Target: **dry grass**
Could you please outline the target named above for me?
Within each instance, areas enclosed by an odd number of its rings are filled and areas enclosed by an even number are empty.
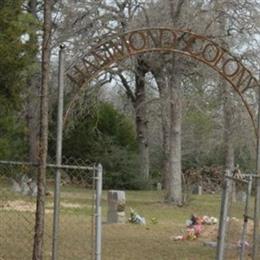
[[[116,225],[103,224],[103,260],[132,260],[141,259],[158,260],[163,259],[168,260],[175,259],[200,260],[204,259],[207,260],[214,259],[216,250],[202,245],[204,240],[212,240],[216,242],[217,226],[205,226],[201,238],[195,241],[173,241],[171,237],[185,232],[185,220],[193,213],[200,215],[210,215],[218,217],[219,211],[220,199],[218,195],[206,195],[193,197],[189,205],[179,208],[162,203],[162,193],[146,191],[138,192],[130,191],[126,192],[127,202],[127,216],[131,207],[135,209],[147,219],[147,225],[143,226],[131,224]],[[65,187],[62,191],[61,216],[60,233],[61,238],[60,247],[60,259],[65,260],[91,259],[91,211],[92,205],[91,201],[92,195],[90,191],[74,187]],[[5,195],[0,197],[0,259],[31,259],[31,252],[33,237],[35,200],[33,199],[12,194],[6,189],[2,189],[1,193]],[[48,196],[47,203],[45,242],[45,259],[50,259],[51,253],[52,222],[53,198]],[[239,231],[242,224],[241,220],[233,229],[232,234],[233,240],[239,240],[240,235]],[[234,208],[234,216],[241,218],[242,214],[241,207]],[[103,200],[103,208],[104,222],[106,215],[106,194],[104,191]],[[228,259],[237,259],[236,252],[232,252]],[[151,219],[154,217],[158,219],[158,224],[152,224]]]

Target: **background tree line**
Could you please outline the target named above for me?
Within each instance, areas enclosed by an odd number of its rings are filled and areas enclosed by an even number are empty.
[[[242,169],[249,171],[254,170],[255,160],[255,144],[254,135],[249,119],[238,98],[219,76],[206,67],[190,59],[171,54],[160,55],[152,53],[129,59],[110,69],[88,85],[81,95],[77,106],[70,116],[64,132],[64,156],[86,159],[92,162],[102,162],[106,171],[105,187],[139,189],[158,181],[162,182],[167,191],[166,201],[182,204],[181,175],[185,169],[214,165],[224,165],[231,169],[238,163]],[[258,41],[259,27],[258,16],[259,4],[254,1],[226,1],[222,0],[214,1],[159,0],[155,1],[125,0],[119,1],[97,1],[81,0],[70,2],[52,1],[53,27],[49,105],[49,158],[55,158],[55,146],[57,86],[57,51],[60,44],[66,44],[66,62],[68,66],[75,61],[92,46],[111,35],[140,27],[163,26],[187,29],[207,36],[236,55],[257,75],[259,70],[258,57]],[[0,98],[1,102],[0,123],[0,154],[3,159],[13,159],[36,161],[38,156],[40,76],[40,47],[43,17],[43,2],[38,0],[24,1],[4,1],[0,5],[0,57]],[[76,88],[71,82],[67,81],[66,88],[65,103],[68,103]],[[256,95],[247,98],[254,104]]]

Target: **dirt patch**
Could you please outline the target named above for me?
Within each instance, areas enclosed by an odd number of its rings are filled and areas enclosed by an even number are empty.
[[[9,211],[13,210],[23,212],[35,212],[36,208],[36,204],[31,202],[27,202],[22,200],[14,200],[16,201],[11,201],[1,202],[0,205],[0,210],[4,210]]]
[[[13,201],[8,201],[0,202],[0,210],[10,211],[13,210],[23,212],[35,212],[36,210],[36,203],[20,200],[15,200]],[[69,203],[61,202],[61,207],[64,208],[79,209],[84,207],[84,205],[82,205],[75,203]],[[53,211],[53,209],[46,209],[45,212],[48,213],[52,213]],[[53,203],[51,204],[47,204],[46,207],[53,207]]]
[[[85,207],[83,206],[85,205],[81,205],[76,203],[69,203],[61,202],[61,207],[66,208],[71,208],[76,209]]]

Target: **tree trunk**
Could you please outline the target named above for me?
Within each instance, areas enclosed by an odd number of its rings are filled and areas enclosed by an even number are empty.
[[[163,131],[164,167],[163,171],[164,173],[164,182],[166,190],[166,194],[165,198],[166,202],[173,203],[177,205],[183,205],[182,182],[182,172],[181,137],[182,127],[181,129],[182,121],[182,105],[180,89],[179,85],[177,83],[177,79],[171,74],[176,73],[177,66],[176,68],[175,63],[175,58],[174,55],[171,59],[171,63],[166,68],[165,74],[162,70],[157,68],[157,71],[154,67],[153,74],[157,81],[161,99],[162,99],[162,127]]]
[[[160,97],[161,116],[162,132],[162,146],[163,158],[162,181],[164,189],[168,191],[170,187],[170,167],[169,163],[170,153],[170,114],[169,93],[169,86],[167,83],[166,76],[163,72],[162,70],[156,69],[156,70],[152,72],[156,80],[159,91]]]
[[[170,186],[170,159],[170,127],[169,117],[170,113],[169,105],[169,101],[167,101],[168,98],[168,88],[166,85],[160,92],[161,97],[162,101],[166,101],[161,103],[162,109],[162,123],[163,143],[163,185],[166,190],[169,190]]]
[[[37,15],[37,9],[36,11],[37,4],[37,0],[30,0],[28,4],[29,8],[28,12],[29,11],[35,18]]]
[[[46,172],[47,155],[48,145],[48,88],[50,68],[51,37],[52,23],[52,0],[44,0],[44,19],[43,30],[42,53],[42,72],[41,91],[40,114],[40,133],[39,156],[39,166],[37,180],[37,185],[38,189],[37,200],[36,214],[35,227],[34,244],[33,249],[33,260],[43,260],[44,229],[45,205]]]
[[[181,129],[182,121],[182,103],[181,99],[180,88],[177,83],[177,77],[176,79],[177,71],[176,58],[173,54],[170,64],[168,73],[169,77],[170,109],[170,153],[169,157],[170,181],[167,193],[166,194],[166,201],[178,205],[183,205],[182,182],[182,158],[181,141],[182,127]],[[168,0],[168,4],[170,13],[170,19],[173,24],[178,25],[180,14],[185,1],[183,0],[174,1],[172,0]]]
[[[225,92],[224,97],[224,132],[225,152],[225,168],[231,171],[235,170],[234,169],[234,150],[232,136],[233,136],[232,125],[232,110],[231,106],[232,106],[230,99],[229,94],[226,90]]]
[[[227,86],[223,85],[223,89],[224,93],[223,95],[224,101],[223,107],[224,117],[224,142],[225,162],[225,169],[230,171],[231,173],[234,169],[234,156],[233,135],[233,129],[232,124],[233,118],[231,98],[229,93],[227,89],[226,90]],[[232,184],[232,201],[236,202],[236,184],[234,181]]]
[[[143,180],[147,180],[149,177],[149,168],[150,164],[149,155],[148,132],[148,122],[146,117],[145,92],[145,75],[147,71],[144,66],[144,65],[140,59],[138,59],[138,63],[136,69],[135,75],[136,77],[135,102],[134,106],[136,115],[136,126],[137,138],[139,153],[139,164],[140,168],[141,176]]]
[[[182,205],[183,201],[182,190],[182,170],[181,164],[182,160],[181,151],[181,135],[182,127],[181,129],[182,121],[182,102],[178,84],[176,80],[173,75],[170,79],[170,117],[171,121],[170,126],[170,156],[169,160],[170,174],[170,180],[169,189],[166,195],[166,202],[172,202],[177,205]]]
[[[38,161],[39,149],[39,102],[38,98],[39,94],[39,90],[36,82],[35,79],[31,79],[29,82],[30,93],[28,93],[27,108],[27,112],[26,116],[28,129],[28,133],[29,153],[29,161],[35,163]]]
[[[39,142],[39,91],[40,87],[38,81],[39,83],[37,72],[28,80],[28,84],[29,90],[28,89],[27,108],[27,115],[26,115],[28,130],[29,130],[28,134],[29,152],[29,161],[35,163],[38,161],[39,148],[38,144]],[[37,12],[36,8],[37,4],[37,0],[30,0],[28,4],[28,12],[31,13],[37,20]],[[36,46],[37,46],[38,42],[36,33],[30,33],[30,42]],[[36,65],[38,63],[37,56],[36,53],[34,57]],[[33,177],[36,175],[34,171],[31,176]]]
[[[230,92],[228,89],[227,83],[221,78],[220,77],[220,82],[223,93],[223,97],[224,103],[223,101],[224,131],[224,141],[225,169],[231,171],[231,173],[234,169],[234,156],[233,137],[232,139],[233,133],[232,121],[233,117],[232,106],[232,102]],[[226,27],[227,21],[224,16],[223,16],[221,20],[220,19],[218,27],[219,32],[220,36],[224,32],[226,31]],[[222,10],[223,8],[223,1],[221,0],[216,0],[215,3],[215,9],[218,10]],[[236,186],[235,182],[233,182],[232,187],[232,200],[235,201],[236,199]],[[228,43],[222,39],[220,39],[220,45],[225,49],[229,49]]]

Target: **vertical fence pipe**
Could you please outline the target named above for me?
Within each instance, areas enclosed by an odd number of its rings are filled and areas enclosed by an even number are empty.
[[[249,179],[247,189],[246,199],[244,213],[244,221],[242,233],[241,238],[240,245],[241,243],[240,260],[242,260],[244,259],[245,244],[247,228],[248,218],[248,212],[250,200],[251,193],[252,187],[252,177],[249,177]]]
[[[95,245],[96,253],[95,252],[96,257],[95,260],[101,260],[101,255],[102,237],[102,220],[101,203],[102,191],[103,173],[103,169],[101,164],[98,165],[97,173],[96,192],[96,241]]]
[[[91,260],[95,260],[95,226],[95,199],[96,193],[95,195],[96,189],[96,164],[93,168],[92,185],[92,200],[91,217]]]
[[[253,259],[256,260],[260,253],[259,251],[260,243],[260,229],[259,231],[260,225],[260,177],[260,128],[260,86],[258,86],[258,116],[257,135],[257,140],[256,159],[256,173],[258,178],[256,178],[256,187],[255,185],[256,191],[255,199],[254,216],[254,225],[253,244]]]
[[[59,92],[58,97],[58,105],[57,126],[57,130],[56,151],[56,163],[59,167],[62,163],[62,147],[63,125],[63,117],[64,95],[64,47],[60,45],[59,58],[59,69],[58,88]],[[57,260],[58,258],[59,231],[60,208],[60,194],[61,170],[57,167],[55,179],[54,203],[53,228],[52,249],[52,260]]]
[[[227,226],[228,209],[230,196],[231,190],[231,180],[227,178],[225,178],[224,181],[224,185],[222,193],[221,204],[220,218],[219,225],[218,235],[217,248],[216,260],[222,260],[224,259],[225,249],[225,238]],[[230,171],[226,171],[226,175],[224,176],[230,176]]]

